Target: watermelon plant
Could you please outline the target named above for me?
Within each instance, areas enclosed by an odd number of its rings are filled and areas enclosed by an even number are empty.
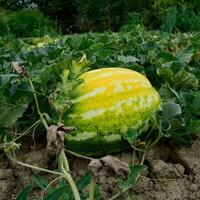
[[[64,151],[83,158],[92,159],[86,156],[99,156],[120,151],[132,147],[134,155],[139,156],[139,164],[133,160],[133,164],[130,168],[130,175],[128,179],[119,183],[121,193],[135,185],[141,171],[145,169],[144,163],[146,152],[154,146],[161,138],[181,143],[188,146],[199,132],[200,128],[199,118],[200,114],[199,100],[200,96],[199,87],[200,70],[199,65],[200,56],[199,51],[200,46],[198,33],[179,34],[168,34],[160,32],[147,32],[138,25],[134,31],[125,33],[91,33],[53,38],[48,37],[19,39],[0,38],[0,116],[1,142],[0,147],[14,162],[29,167],[58,175],[65,182],[59,182],[55,190],[47,192],[46,199],[50,195],[61,195],[66,194],[66,199],[72,199],[70,185],[76,199],[88,197],[94,198],[95,193],[94,187],[97,181],[91,173],[85,175],[81,181],[87,180],[85,186],[91,181],[91,194],[78,192],[84,188],[73,181],[69,173],[68,163]],[[45,133],[50,138],[47,148],[51,156],[59,156],[60,169],[53,171],[28,165],[18,160],[15,153],[21,144],[20,139],[31,133],[38,134]],[[27,187],[21,194],[27,195],[32,187]],[[52,140],[51,135],[56,135],[56,140]],[[68,187],[68,191],[63,189]]]

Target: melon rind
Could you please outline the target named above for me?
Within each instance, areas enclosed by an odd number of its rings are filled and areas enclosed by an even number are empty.
[[[110,153],[118,152],[128,148],[129,146],[127,142],[122,138],[123,134],[131,128],[137,129],[139,133],[145,132],[149,127],[149,120],[153,117],[155,112],[160,106],[160,97],[156,90],[152,86],[146,77],[135,71],[123,68],[102,68],[84,73],[80,78],[85,81],[77,87],[75,93],[79,95],[72,101],[72,107],[69,114],[66,118],[65,123],[68,126],[75,126],[77,130],[66,135],[66,144],[67,148],[78,153],[91,156],[98,156]]]

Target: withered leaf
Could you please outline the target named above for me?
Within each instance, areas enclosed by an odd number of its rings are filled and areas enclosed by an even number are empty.
[[[24,66],[20,66],[18,62],[12,62],[13,69],[18,73],[23,76],[26,77],[30,77],[30,74]]]
[[[92,173],[94,176],[95,177],[103,176],[112,177],[120,177],[126,179],[130,173],[130,169],[127,163],[121,161],[117,158],[109,155],[106,156],[99,159],[94,159],[89,163],[88,168]]]
[[[67,127],[63,125],[65,124],[58,124],[57,126],[53,125],[48,128],[47,135],[47,149],[48,155],[51,157],[55,157],[53,156],[57,155],[63,150],[64,146],[64,135],[69,131],[76,130],[76,128],[74,127]]]

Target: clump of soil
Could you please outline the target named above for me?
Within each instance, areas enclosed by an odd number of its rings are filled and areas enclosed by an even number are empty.
[[[171,144],[161,143],[158,145],[148,153],[144,164],[148,166],[148,170],[140,177],[137,185],[130,191],[119,198],[120,200],[125,199],[152,200],[195,200],[200,199],[200,155],[199,151],[200,147],[200,139],[197,139],[190,148],[182,147],[184,146],[174,146]],[[33,173],[39,173],[35,171],[10,162],[2,153],[0,156],[0,199],[3,200],[14,199],[19,191],[25,186],[32,183],[32,177]],[[54,162],[50,162],[46,152],[45,144],[40,144],[33,148],[28,141],[21,150],[18,156],[20,160],[26,163],[46,168],[54,168]],[[115,178],[109,177],[110,178],[100,177],[98,180],[101,186],[101,191],[103,195],[103,199],[107,199],[114,194],[118,192]],[[86,172],[89,161],[69,156],[70,165],[74,178],[77,178],[81,176]],[[132,152],[127,151],[114,155],[124,162],[130,164],[132,160]],[[41,199],[41,192],[35,184],[31,199]],[[52,180],[56,178],[51,175],[40,172],[45,178]]]
[[[200,145],[200,141],[198,138],[190,148],[182,147],[175,147],[172,145],[167,146],[161,144],[156,147],[148,154],[146,162],[149,167],[149,172],[146,176],[142,176],[139,180],[138,184],[133,190],[137,196],[139,200],[161,200],[195,200],[200,199],[200,164],[200,156],[199,151]]]

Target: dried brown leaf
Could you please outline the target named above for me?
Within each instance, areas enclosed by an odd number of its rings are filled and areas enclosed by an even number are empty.
[[[88,168],[92,173],[94,176],[95,177],[103,176],[112,177],[116,177],[127,178],[130,173],[130,169],[127,163],[121,161],[117,158],[109,155],[106,156],[99,159],[94,159],[89,163]]]
[[[12,62],[13,69],[18,73],[23,76],[28,77],[30,77],[30,74],[24,66],[20,66],[18,62]]]
[[[77,129],[74,127],[67,127],[63,125],[65,124],[58,124],[57,126],[53,125],[48,128],[47,135],[47,149],[48,155],[51,157],[55,157],[53,156],[57,155],[63,150],[64,146],[64,134],[65,136],[66,132],[71,131]]]

